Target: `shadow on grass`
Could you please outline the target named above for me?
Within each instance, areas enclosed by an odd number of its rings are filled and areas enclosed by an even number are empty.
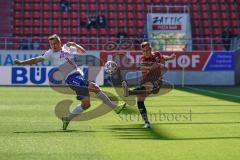
[[[178,90],[195,94],[197,94],[201,95],[215,98],[228,101],[240,103],[240,87],[214,87],[208,86],[210,87],[196,86],[187,86],[185,87],[175,87],[176,90]]]
[[[203,123],[205,122],[201,122],[197,123],[164,123],[152,124],[151,128],[150,129],[146,129],[140,128],[143,126],[141,125],[134,125],[136,124],[130,125],[114,125],[105,127],[105,129],[111,130],[114,137],[118,139],[123,139],[136,140],[140,139],[151,140],[208,140],[227,139],[240,139],[240,136],[226,137],[176,137],[167,131],[162,129],[158,126],[161,125],[167,125],[174,124],[172,125],[181,124],[197,125],[202,124],[231,124],[240,123],[240,122],[209,122]]]
[[[47,130],[49,131],[45,130],[47,131],[17,131],[12,133],[24,134],[39,133],[64,133],[68,132],[72,133],[77,132],[82,133],[86,132],[87,133],[102,132],[108,132],[106,131],[102,131],[98,130],[100,131],[94,130]]]

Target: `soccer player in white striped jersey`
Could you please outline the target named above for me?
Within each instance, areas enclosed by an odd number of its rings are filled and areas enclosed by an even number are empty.
[[[22,61],[17,59],[13,62],[18,65],[30,65],[47,60],[52,61],[53,65],[58,66],[60,71],[65,78],[65,82],[70,88],[76,92],[77,98],[82,103],[78,105],[69,113],[68,117],[63,117],[63,130],[66,130],[70,121],[77,116],[82,112],[86,110],[90,107],[90,97],[89,92],[94,92],[99,99],[100,99],[107,105],[114,109],[114,110],[118,115],[125,107],[126,103],[118,106],[109,99],[101,90],[95,83],[85,80],[82,72],[77,66],[73,60],[74,54],[74,48],[77,52],[77,54],[85,54],[85,49],[81,46],[73,42],[69,42],[62,46],[60,38],[58,35],[54,34],[48,38],[50,46],[50,49],[41,56]],[[68,66],[65,69],[64,66]]]

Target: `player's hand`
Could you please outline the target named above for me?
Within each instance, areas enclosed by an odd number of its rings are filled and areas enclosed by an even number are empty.
[[[14,62],[14,64],[19,65],[23,64],[21,63],[23,62],[17,59],[15,59]]]
[[[68,42],[66,43],[67,47],[76,46],[76,43],[74,42]]]

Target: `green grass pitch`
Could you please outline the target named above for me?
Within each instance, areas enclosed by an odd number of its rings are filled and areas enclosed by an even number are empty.
[[[229,160],[238,159],[240,155],[240,88],[234,87],[194,87],[176,88],[169,93],[158,97],[151,97],[145,102],[152,121],[152,128],[147,130],[141,129],[143,123],[137,114],[136,106],[133,106],[122,114],[118,116],[113,112],[89,121],[74,122],[70,124],[69,131],[65,132],[61,130],[62,122],[55,116],[54,109],[56,104],[60,101],[67,98],[74,100],[74,104],[78,104],[74,96],[57,93],[49,88],[45,87],[0,87],[0,160],[18,160],[27,159],[32,160],[36,159],[41,160],[45,159],[68,160],[85,159],[94,160],[143,160],[147,159],[152,160]],[[101,102],[93,98],[92,108]],[[113,92],[109,86],[102,89]]]

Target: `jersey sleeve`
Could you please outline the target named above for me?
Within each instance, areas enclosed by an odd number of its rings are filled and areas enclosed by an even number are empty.
[[[40,56],[45,60],[50,60],[51,58],[51,50],[49,50],[47,51]]]
[[[63,50],[64,50],[70,53],[71,54],[77,54],[77,48],[72,46],[68,47],[65,43],[63,46]]]

